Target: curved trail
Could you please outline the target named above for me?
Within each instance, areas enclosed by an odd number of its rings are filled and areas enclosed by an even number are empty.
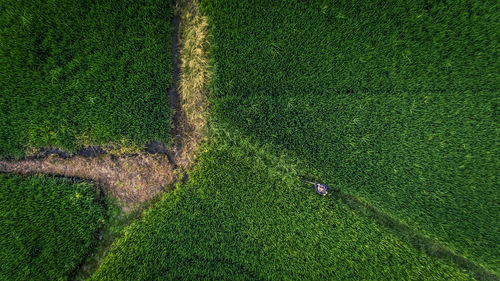
[[[165,155],[148,155],[144,154],[133,156],[114,157],[107,154],[99,157],[89,157],[75,156],[67,158],[63,158],[54,155],[44,159],[38,159],[14,161],[0,161],[0,172],[24,174],[37,174],[41,173],[46,174],[80,178],[93,181],[101,185],[106,192],[111,194],[127,204],[146,201],[159,192],[163,190],[163,187],[174,181],[174,168],[168,159]]]

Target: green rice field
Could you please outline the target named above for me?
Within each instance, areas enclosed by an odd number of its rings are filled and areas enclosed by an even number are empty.
[[[208,18],[209,37],[202,33],[208,25],[195,13],[199,2],[147,0],[143,1],[94,0],[4,1],[0,7],[0,158],[21,158],[41,148],[56,147],[71,153],[90,145],[142,148],[153,140],[171,146],[173,125],[182,145],[202,131],[204,142],[194,156],[177,147],[170,151],[181,164],[171,171],[177,182],[161,188],[169,191],[145,203],[106,207],[91,184],[42,176],[0,175],[0,280],[324,280],[500,280],[500,1],[377,0],[372,1],[292,0],[282,1],[200,0],[201,14]],[[208,92],[206,105],[198,93],[184,98],[196,108],[208,108],[206,128],[191,128],[191,124],[174,124],[167,91],[175,82]],[[176,13],[182,15],[180,45],[181,81],[173,81],[174,60],[170,49]],[[330,188],[327,196],[319,196],[308,181],[326,183]],[[205,52],[210,58],[210,69],[202,69],[204,64]],[[191,113],[180,111],[181,121]],[[146,175],[129,175],[131,181]],[[151,173],[145,161],[143,173]]]
[[[213,88],[214,116],[223,123],[261,142],[271,144],[277,154],[286,153],[301,159],[307,167],[306,176],[328,183],[362,199],[411,227],[437,240],[455,252],[474,261],[495,272],[500,274],[500,193],[498,174],[500,167],[499,141],[500,67],[499,53],[500,7],[498,1],[460,1],[433,3],[429,1],[373,1],[369,2],[297,1],[243,3],[239,1],[203,1],[210,16],[213,34],[213,54],[215,81]]]
[[[92,280],[297,280],[472,280],[470,276],[461,270],[425,255],[366,217],[359,216],[334,197],[320,197],[309,187],[305,186],[297,176],[292,160],[268,156],[270,152],[254,146],[243,139],[225,136],[223,140],[215,141],[206,147],[195,170],[190,174],[189,182],[166,196],[144,215],[143,219],[127,229],[123,238],[116,241],[113,248],[94,275]]]
[[[104,209],[95,197],[95,187],[85,183],[73,183],[68,180],[64,181],[44,176],[22,177],[18,176],[0,175],[0,280],[69,280],[70,275],[83,260],[91,248],[97,237],[97,232],[102,226],[104,222]]]
[[[65,0],[45,1],[29,0],[25,1],[5,0],[0,7],[0,140],[0,156],[18,157],[41,148],[56,147],[72,153],[88,145],[111,145],[129,147],[141,147],[154,140],[170,145],[171,112],[169,105],[167,90],[172,83],[172,72],[170,42],[172,6],[166,1],[153,0],[141,1],[127,1],[107,0],[91,1],[83,0],[73,1]]]

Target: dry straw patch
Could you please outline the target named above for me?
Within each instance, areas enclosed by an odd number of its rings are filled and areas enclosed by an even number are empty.
[[[178,3],[176,9],[181,18],[179,29],[180,45],[180,78],[178,89],[181,111],[180,119],[178,124],[182,137],[182,144],[177,152],[177,163],[181,169],[188,169],[196,157],[196,152],[199,148],[201,143],[206,137],[207,101],[208,87],[211,77],[208,54],[209,45],[208,36],[208,20],[206,16],[202,16],[199,10],[199,5],[198,1],[189,1],[185,0]]]

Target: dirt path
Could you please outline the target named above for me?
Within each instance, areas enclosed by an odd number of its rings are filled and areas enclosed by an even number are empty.
[[[141,154],[116,156],[106,153],[87,157],[80,155],[68,156],[59,154],[57,148],[54,153],[38,159],[34,158],[15,161],[0,160],[0,173],[35,174],[45,174],[79,178],[96,182],[102,187],[104,191],[118,198],[127,206],[147,201],[161,191],[171,189],[179,176],[190,167],[196,158],[196,152],[204,138],[207,84],[209,80],[208,61],[206,51],[208,49],[207,30],[207,20],[199,14],[197,4],[190,1],[183,1],[179,0],[176,7],[176,13],[172,20],[173,32],[171,43],[173,58],[174,84],[168,92],[171,105],[174,109],[172,136],[174,143],[171,151],[154,142],[150,145]]]
[[[13,161],[15,162],[0,161],[0,171],[4,172],[24,174],[36,174],[40,173],[54,175],[60,175],[68,177],[74,177],[94,181],[103,187],[105,191],[118,198],[125,203],[129,204],[133,202],[143,202],[149,199],[157,193],[161,191],[174,180],[174,168],[165,155],[145,155],[114,157],[107,154],[97,157],[86,157],[78,156],[70,157],[65,159],[55,155],[44,159]]]

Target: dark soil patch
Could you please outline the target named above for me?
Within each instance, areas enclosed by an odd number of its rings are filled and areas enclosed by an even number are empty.
[[[174,112],[173,118],[173,122],[174,126],[172,127],[171,134],[174,140],[174,150],[180,150],[182,145],[180,140],[182,135],[181,130],[178,125],[181,120],[181,112],[182,112],[180,99],[178,91],[179,82],[180,78],[179,57],[179,31],[180,17],[176,12],[172,19],[172,26],[171,51],[173,71],[173,84],[168,91],[169,97],[170,105]],[[174,0],[174,7],[177,3]]]
[[[60,157],[64,159],[75,156],[90,157],[96,157],[103,154],[108,153],[102,147],[98,146],[88,146],[90,147],[85,147],[75,153],[70,153],[55,147],[42,148],[37,152],[33,155],[24,157],[25,160],[43,159],[55,155]],[[7,160],[10,158],[5,158],[2,160]]]
[[[48,148],[40,149],[39,152],[32,156],[26,157],[28,159],[40,159],[48,157],[51,155],[56,155],[62,158],[66,158],[70,156],[70,154],[57,148],[49,147],[51,148]]]
[[[152,142],[146,146],[146,152],[150,154],[161,154],[166,155],[170,163],[176,168],[177,168],[177,166],[175,162],[175,158],[173,153],[165,147],[162,143],[155,141]]]
[[[102,148],[98,146],[91,146],[82,149],[76,153],[76,155],[86,157],[95,157],[104,154],[106,154],[106,151]]]
[[[146,152],[152,154],[165,154],[169,153],[168,149],[161,143],[157,141],[153,141],[146,146]]]

